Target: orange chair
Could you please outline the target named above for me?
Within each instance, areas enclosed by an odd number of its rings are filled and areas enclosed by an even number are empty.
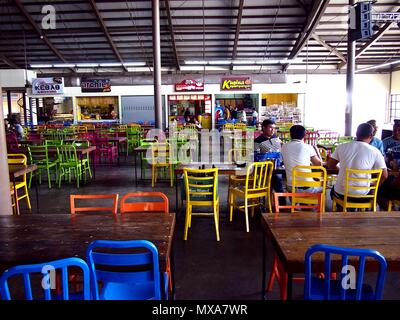
[[[167,197],[164,193],[158,192],[135,192],[133,193],[129,193],[123,196],[121,200],[120,209],[121,214],[127,213],[146,212],[152,212],[159,213],[157,212],[168,214],[169,212],[169,201]],[[167,271],[169,282],[169,287],[170,293],[172,290],[172,283],[170,262],[168,258],[166,273]],[[142,202],[127,202],[128,199],[135,198],[140,198],[144,198]],[[150,202],[145,198],[161,198],[163,201],[154,201]]]
[[[129,193],[123,196],[121,200],[120,209],[121,214],[125,213],[142,212],[156,212],[169,213],[169,201],[166,195],[160,192],[136,192],[134,193]],[[143,198],[143,202],[127,202],[128,199],[133,198],[140,198],[138,197],[145,198],[153,198],[157,197],[162,199],[162,201],[150,202]]]
[[[118,202],[119,195],[117,194],[98,194],[94,195],[70,195],[70,212],[71,214],[75,214],[81,212],[95,212],[102,211],[111,213],[115,215],[117,214]],[[76,207],[75,200],[77,199],[87,199],[91,200],[102,199],[112,199],[113,201],[113,205],[109,207],[105,206],[80,207]]]
[[[314,211],[321,213],[322,211],[322,193],[274,193],[274,209],[276,216],[285,209],[288,209],[289,212],[295,212]],[[281,300],[287,300],[287,293],[288,275],[285,271],[276,253],[275,252],[272,268],[268,282],[267,287],[267,292],[273,291],[272,290],[275,278],[277,279],[280,289],[280,296]],[[315,199],[318,203],[306,204],[299,204],[294,201],[296,197]],[[279,205],[279,197],[289,197],[294,200],[290,205]],[[293,278],[293,282],[303,282],[305,278]]]

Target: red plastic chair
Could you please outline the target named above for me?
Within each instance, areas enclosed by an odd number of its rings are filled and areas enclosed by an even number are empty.
[[[169,213],[169,201],[166,195],[160,192],[136,192],[134,193],[129,193],[123,196],[121,200],[120,209],[121,214],[125,213],[144,212],[156,212]],[[127,202],[127,200],[134,198],[142,198],[139,200],[145,200],[140,202]],[[163,201],[154,201],[150,202],[145,198],[161,198]]]
[[[96,163],[100,163],[102,159],[106,159],[108,163],[112,164],[115,160],[117,160],[118,155],[118,151],[117,146],[113,143],[109,141],[107,137],[103,137],[101,138],[97,137],[95,140],[96,149],[95,152],[95,161]]]
[[[316,213],[311,211],[313,210],[319,213],[323,212],[322,211],[322,193],[274,193],[274,210],[277,217],[280,212],[285,209],[292,211],[292,209],[299,211],[300,209],[306,211],[310,211],[312,215]],[[281,300],[287,300],[287,293],[288,275],[285,271],[276,253],[274,257],[272,268],[268,282],[267,287],[267,292],[271,292],[272,290],[275,279],[277,279],[280,289],[280,296]],[[279,197],[289,197],[293,199],[297,197],[302,198],[306,197],[311,198],[315,198],[318,200],[317,204],[302,204],[294,203],[290,200],[291,205],[279,205]],[[304,282],[304,277],[297,278],[293,277],[293,282]]]

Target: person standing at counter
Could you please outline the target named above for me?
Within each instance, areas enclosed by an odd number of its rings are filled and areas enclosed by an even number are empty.
[[[109,106],[109,118],[115,120],[113,119],[117,119],[118,118],[117,114],[115,110],[115,106],[111,104]]]

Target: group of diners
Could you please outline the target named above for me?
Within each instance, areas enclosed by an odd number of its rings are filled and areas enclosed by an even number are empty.
[[[286,181],[286,189],[292,191],[292,169],[297,166],[323,166],[329,169],[338,171],[336,181],[331,190],[330,197],[344,199],[346,179],[346,169],[369,170],[377,169],[382,171],[379,184],[377,201],[381,210],[387,210],[389,201],[400,199],[400,176],[396,174],[396,161],[385,155],[388,149],[394,148],[397,144],[400,148],[400,121],[395,121],[393,129],[393,136],[387,138],[382,141],[375,137],[377,127],[375,119],[361,124],[357,128],[355,140],[337,145],[332,154],[328,156],[327,160],[323,162],[318,146],[305,143],[306,129],[301,125],[293,125],[290,129],[290,141],[283,144],[275,134],[276,126],[274,120],[266,119],[262,124],[262,134],[255,139],[255,150],[262,153],[273,152],[280,152],[285,169]],[[283,174],[275,173],[272,180],[272,186],[275,192],[284,192]],[[297,192],[321,192],[320,188],[303,188]],[[366,194],[367,190],[352,191],[354,196]],[[351,201],[359,201],[355,196]]]

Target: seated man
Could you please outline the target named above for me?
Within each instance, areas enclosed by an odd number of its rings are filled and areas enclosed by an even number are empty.
[[[377,200],[380,210],[387,211],[388,209],[388,204],[390,200],[400,200],[400,174],[396,177],[391,175],[382,184],[378,190],[378,195]]]
[[[373,137],[373,127],[367,123],[363,123],[358,126],[356,134],[356,140],[351,142],[338,145],[334,152],[327,162],[327,167],[331,169],[337,168],[337,164],[340,163],[339,171],[336,183],[331,190],[331,199],[334,195],[338,198],[344,199],[345,187],[346,168],[359,169],[364,170],[383,169],[380,184],[387,178],[388,174],[385,162],[383,156],[378,149],[369,144]],[[350,199],[350,200],[356,202],[358,198]]]
[[[281,152],[281,140],[274,135],[276,127],[275,122],[269,119],[265,119],[262,124],[262,134],[254,140],[255,145],[254,147],[255,151],[263,153],[272,152]],[[283,179],[281,174],[276,174],[274,173],[272,177],[272,181],[271,181],[274,191],[279,192],[283,192]],[[280,197],[280,201],[283,206],[285,203],[285,199]]]
[[[322,165],[322,160],[318,150],[316,146],[309,145],[304,143],[304,138],[306,133],[306,129],[300,125],[295,125],[290,128],[290,133],[291,141],[287,143],[282,146],[282,155],[285,166],[285,169],[287,181],[287,189],[290,193],[292,189],[292,171],[295,166],[308,166],[311,164],[317,166]],[[322,190],[310,190],[314,188],[308,188],[301,191],[302,192],[319,192]]]
[[[263,153],[272,152],[281,152],[281,141],[275,134],[276,127],[275,122],[269,119],[265,119],[262,124],[262,135],[258,136],[254,141],[255,145],[254,147],[255,151]]]
[[[385,154],[389,151],[387,150],[390,149],[394,147],[400,146],[400,121],[399,119],[395,119],[394,122],[392,136],[386,138],[382,141]]]

